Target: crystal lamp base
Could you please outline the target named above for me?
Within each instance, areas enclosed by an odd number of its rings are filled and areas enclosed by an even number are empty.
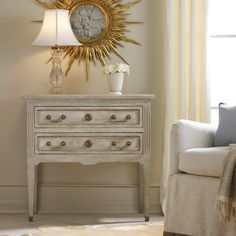
[[[64,80],[64,74],[62,70],[61,63],[61,58],[63,51],[63,50],[58,47],[53,47],[52,50],[52,69],[50,75],[49,81],[51,86],[50,92],[52,93],[50,94],[63,94],[63,92],[64,92],[62,87]]]

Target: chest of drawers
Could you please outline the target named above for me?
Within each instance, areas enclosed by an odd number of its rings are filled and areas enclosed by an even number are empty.
[[[112,162],[136,162],[140,164],[140,211],[144,213],[145,221],[149,221],[149,162],[151,155],[151,100],[155,97],[152,95],[125,95],[121,96],[101,95],[47,95],[43,96],[25,96],[27,103],[27,155],[28,189],[29,221],[33,221],[33,215],[36,204],[37,188],[37,168],[40,163],[70,163],[77,162],[86,165],[95,165],[99,163]]]

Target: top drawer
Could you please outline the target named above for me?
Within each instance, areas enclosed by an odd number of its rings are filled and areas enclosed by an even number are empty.
[[[43,128],[66,127],[81,127],[79,126],[88,127],[100,127],[98,126],[105,127],[142,127],[142,107],[35,107],[35,128]]]

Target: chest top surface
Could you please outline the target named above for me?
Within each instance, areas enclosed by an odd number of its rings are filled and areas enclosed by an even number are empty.
[[[83,94],[85,95],[79,94],[70,94],[56,95],[52,95],[48,94],[44,95],[38,94],[40,95],[27,95],[23,96],[23,99],[30,100],[34,99],[39,100],[48,100],[53,99],[51,100],[59,99],[57,100],[66,99],[93,99],[104,100],[102,99],[111,100],[124,100],[135,99],[150,100],[155,98],[155,95],[153,94],[126,94],[117,96],[106,94]]]

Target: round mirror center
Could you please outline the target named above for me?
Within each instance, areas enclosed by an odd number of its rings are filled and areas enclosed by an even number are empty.
[[[103,12],[100,8],[95,5],[91,4],[82,4],[84,5],[79,5],[74,8],[71,13],[70,20],[73,31],[79,41],[86,42],[93,41],[99,38],[103,35],[105,28],[106,24],[106,20],[105,16]]]

